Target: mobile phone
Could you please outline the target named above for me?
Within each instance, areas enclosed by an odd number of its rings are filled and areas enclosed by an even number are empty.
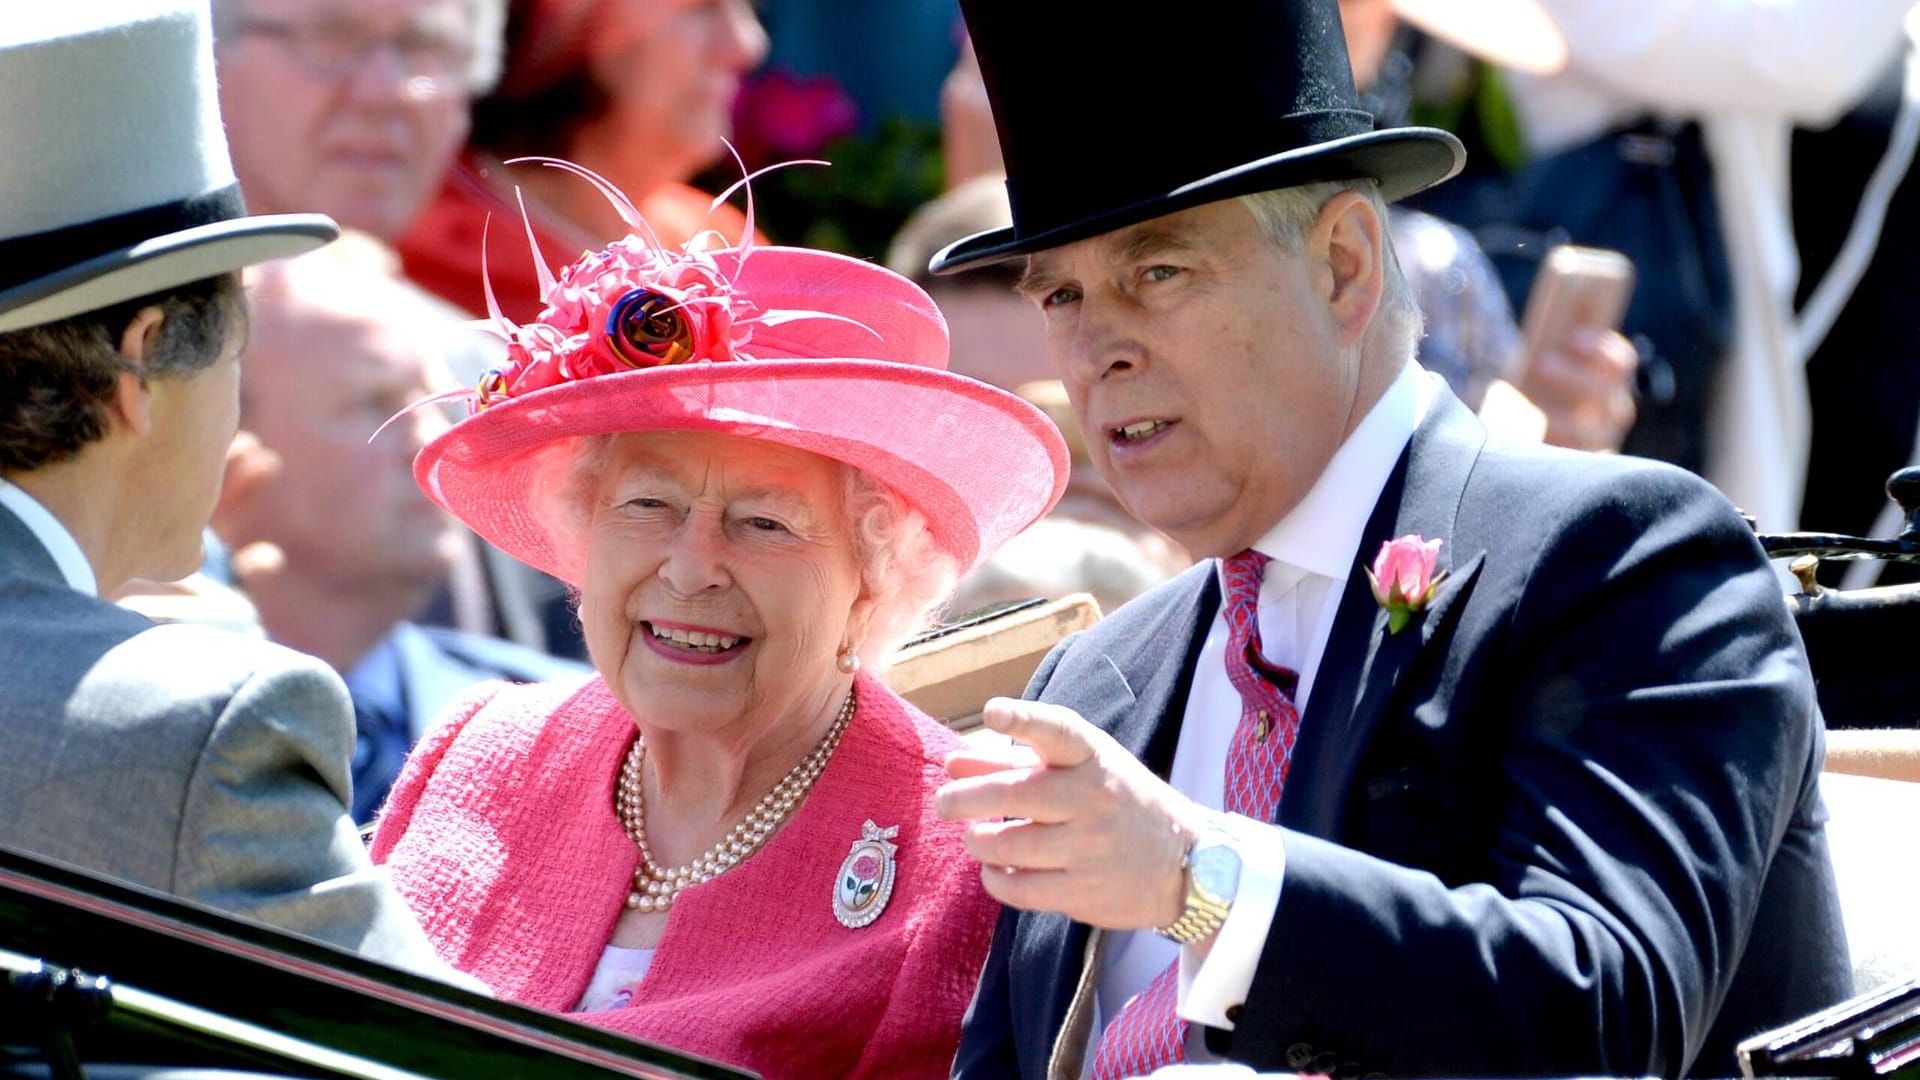
[[[1574,326],[1586,326],[1601,330],[1618,330],[1624,317],[1634,287],[1634,269],[1631,260],[1620,251],[1561,244],[1547,253],[1530,291],[1521,326],[1528,356],[1563,341]]]

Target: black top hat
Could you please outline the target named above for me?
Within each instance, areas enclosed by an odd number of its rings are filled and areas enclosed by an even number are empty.
[[[1324,181],[1373,178],[1390,201],[1452,177],[1464,163],[1464,149],[1453,135],[1430,127],[1374,130],[1373,118],[1357,104],[1336,0],[1210,0],[1192,7],[1132,9],[1096,0],[960,0],[996,119],[1014,225],[962,239],[933,257],[935,274],[1061,245],[1198,205],[1266,190]]]
[[[209,5],[203,0],[129,0],[29,3],[22,0],[0,17],[0,117],[5,117],[5,152],[0,154],[0,333],[46,323],[320,246],[339,233],[331,219],[319,214],[248,216],[235,179],[218,110]]]

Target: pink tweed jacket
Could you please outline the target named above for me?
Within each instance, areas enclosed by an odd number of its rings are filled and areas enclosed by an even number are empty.
[[[830,763],[793,819],[747,862],[680,895],[640,990],[626,1008],[575,1015],[584,1021],[777,1077],[946,1077],[957,1046],[961,1020],[985,957],[997,911],[962,846],[960,826],[936,819],[931,802],[956,736],[864,674],[856,682],[857,713]],[[442,721],[410,756],[380,820],[372,848],[445,960],[483,980],[505,999],[565,1012],[579,1001],[621,910],[638,855],[613,812],[616,774],[637,729],[597,676],[584,684],[492,688]],[[867,820],[899,828],[896,885],[883,916],[860,930],[843,927],[831,912],[836,875]]]

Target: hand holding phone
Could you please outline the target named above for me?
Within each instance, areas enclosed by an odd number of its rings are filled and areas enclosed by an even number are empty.
[[[1519,389],[1545,416],[1547,442],[1589,450],[1618,450],[1637,415],[1633,389],[1639,357],[1632,344],[1618,332],[1633,289],[1633,265],[1623,254],[1601,249],[1561,246],[1550,251],[1530,296],[1522,326],[1525,352],[1516,380]]]
[[[1631,261],[1619,251],[1562,244],[1549,251],[1531,289],[1522,322],[1523,335],[1529,357],[1545,348],[1560,348],[1576,327],[1605,332],[1619,329],[1632,294],[1635,273]]]

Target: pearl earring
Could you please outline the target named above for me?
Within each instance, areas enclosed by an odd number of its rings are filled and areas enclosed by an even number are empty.
[[[850,646],[838,654],[837,661],[837,667],[843,674],[853,674],[858,672],[861,666],[861,660]]]

